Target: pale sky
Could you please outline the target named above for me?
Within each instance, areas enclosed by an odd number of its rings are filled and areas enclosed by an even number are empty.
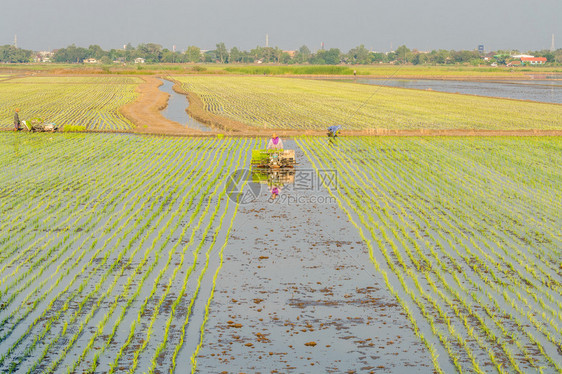
[[[122,48],[124,44],[156,43],[170,49],[176,44],[178,50],[185,50],[190,44],[205,49],[214,49],[217,43],[224,42],[228,48],[236,47],[246,50],[265,45],[265,35],[269,34],[269,45],[286,50],[297,49],[304,44],[314,51],[324,43],[326,48],[339,48],[344,52],[363,43],[369,50],[386,51],[403,44],[421,50],[444,49],[474,49],[482,42],[487,50],[506,49],[533,50],[550,49],[552,34],[555,34],[557,48],[562,47],[562,0],[425,0],[197,0],[0,0],[1,17],[0,28],[0,45],[13,44],[16,33],[19,47],[34,50],[49,50],[74,44],[85,47],[95,43],[105,49]]]

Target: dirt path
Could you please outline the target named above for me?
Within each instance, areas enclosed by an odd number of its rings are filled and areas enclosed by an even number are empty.
[[[144,83],[140,84],[137,88],[139,95],[137,100],[124,106],[120,110],[123,115],[137,126],[133,131],[137,133],[152,134],[194,135],[199,135],[203,133],[167,119],[159,112],[167,106],[169,95],[157,89],[163,84],[161,80],[153,76],[143,77]]]
[[[264,184],[257,200],[241,206],[225,252],[225,262],[217,281],[217,286],[204,336],[204,344],[197,359],[200,372],[396,372],[432,373],[433,369],[429,352],[415,335],[400,307],[385,287],[383,278],[376,274],[369,259],[366,246],[355,229],[324,190],[303,183],[298,176],[297,188],[285,187],[276,203],[268,203],[269,192]],[[287,141],[289,147],[296,149],[301,171],[308,173],[311,167],[293,141]]]

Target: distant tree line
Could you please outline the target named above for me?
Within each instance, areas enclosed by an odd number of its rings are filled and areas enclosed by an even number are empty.
[[[229,50],[224,43],[218,43],[214,50],[202,51],[199,47],[189,46],[186,51],[172,51],[154,43],[140,44],[134,48],[130,43],[123,49],[113,49],[106,51],[97,45],[92,45],[87,48],[79,47],[72,45],[55,51],[51,61],[61,63],[80,63],[87,59],[93,58],[105,64],[109,64],[114,62],[131,63],[138,58],[144,59],[146,63],[197,63],[201,62],[230,64],[243,63],[309,64],[320,65],[355,64],[362,65],[384,63],[423,65],[462,64],[471,64],[478,65],[483,63],[482,55],[478,51],[472,50],[435,50],[428,52],[408,49],[404,44],[395,51],[384,53],[369,51],[363,44],[354,48],[345,53],[335,47],[327,50],[322,49],[314,52],[304,45],[295,51],[284,51],[276,47],[259,47],[246,51],[234,47]],[[33,61],[36,54],[32,51],[20,49],[8,45],[0,47],[0,62],[16,63],[29,62]],[[557,63],[562,64],[562,49],[552,52],[547,50],[528,52],[537,57],[546,57],[549,63]],[[491,56],[504,53],[509,54],[518,51],[496,51],[487,54]],[[490,59],[490,63],[495,60]]]
[[[7,63],[23,63],[32,61],[33,52],[29,50],[20,49],[10,45],[0,46],[0,62]]]

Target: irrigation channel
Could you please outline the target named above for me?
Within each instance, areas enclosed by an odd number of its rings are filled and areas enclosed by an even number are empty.
[[[166,118],[170,120],[181,124],[187,127],[202,131],[212,131],[212,129],[188,115],[185,109],[189,106],[189,102],[185,96],[174,91],[173,89],[174,83],[168,80],[163,80],[163,85],[159,87],[160,90],[170,95],[167,107],[160,112]]]
[[[469,94],[483,96],[506,98],[521,100],[528,100],[540,102],[557,103],[562,103],[562,80],[550,79],[545,79],[548,77],[541,77],[541,79],[518,81],[464,81],[442,80],[418,79],[411,80],[407,79],[358,79],[355,81],[359,84],[380,85],[393,87],[429,90],[452,93]]]

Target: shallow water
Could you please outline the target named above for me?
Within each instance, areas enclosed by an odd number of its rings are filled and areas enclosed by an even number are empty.
[[[421,89],[425,90],[430,89],[435,91],[496,97],[552,103],[562,103],[562,80],[553,80],[541,75],[541,79],[522,81],[495,82],[467,81],[433,80],[426,80],[420,79],[416,80],[398,79],[357,79],[356,82],[361,84],[378,85],[405,88]]]
[[[363,240],[337,204],[318,183],[318,176],[304,154],[292,140],[286,140],[286,147],[296,150],[298,165],[294,182],[284,184],[277,199],[272,200],[268,184],[249,186],[255,199],[240,205],[225,253],[225,261],[217,280],[217,291],[212,302],[203,345],[197,360],[198,368],[201,372],[368,372],[375,370],[391,372],[433,373],[430,354],[415,334],[401,307],[386,288],[384,279],[374,268]]]
[[[189,105],[189,102],[185,96],[176,92],[172,88],[174,83],[167,80],[163,80],[163,85],[159,87],[160,90],[169,94],[170,94],[168,105],[161,113],[163,116],[172,121],[177,122],[187,127],[202,131],[212,131],[211,128],[196,120],[187,114],[186,109]]]

